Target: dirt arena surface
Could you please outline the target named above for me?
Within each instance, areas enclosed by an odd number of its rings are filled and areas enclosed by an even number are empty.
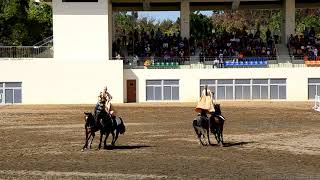
[[[104,150],[96,150],[99,142],[99,133],[93,143],[93,149],[82,152],[80,151],[84,143],[83,112],[92,110],[95,105],[20,105],[0,106],[0,179],[320,179],[320,113],[312,110],[313,102],[221,102],[222,113],[226,118],[224,136],[226,147],[213,146],[201,147],[192,128],[192,121],[196,114],[193,110],[195,103],[139,104],[132,104],[114,105],[126,123],[126,134],[120,135],[115,148]],[[111,136],[107,141],[110,145]]]

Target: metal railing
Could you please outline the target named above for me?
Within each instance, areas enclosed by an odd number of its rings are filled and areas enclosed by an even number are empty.
[[[130,69],[153,68],[165,69],[180,68],[180,66],[186,65],[197,64],[210,65],[214,67],[220,68],[225,67],[265,67],[268,63],[275,64],[279,61],[277,56],[267,56],[251,57],[247,57],[239,58],[235,56],[213,57],[206,57],[192,56],[190,57],[136,57],[122,58],[111,58],[114,60],[123,60],[124,66],[125,68]]]
[[[48,37],[41,41],[33,45],[35,47],[36,46],[40,47],[45,46],[52,46],[53,44],[53,36],[49,36],[51,37]]]
[[[318,57],[314,56],[300,55],[292,55],[291,58],[293,61],[296,60],[305,61],[309,60],[310,61],[316,61],[320,60],[320,56],[316,56]]]
[[[0,46],[0,58],[53,58],[53,47],[51,46],[8,46]]]

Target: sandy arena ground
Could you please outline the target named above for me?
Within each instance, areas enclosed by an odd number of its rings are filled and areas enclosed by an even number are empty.
[[[93,144],[93,149],[81,152],[84,141],[83,119],[83,112],[92,110],[94,105],[20,105],[0,106],[0,179],[162,179],[320,179],[320,113],[312,110],[312,102],[221,102],[222,111],[226,119],[224,135],[226,147],[213,146],[201,147],[192,128],[192,121],[196,114],[193,110],[194,103],[185,104],[181,103],[173,104],[127,104],[115,106],[125,122],[127,130],[124,135],[120,135],[115,148],[104,150],[97,150],[99,135],[97,135]],[[107,140],[110,144],[111,137]]]

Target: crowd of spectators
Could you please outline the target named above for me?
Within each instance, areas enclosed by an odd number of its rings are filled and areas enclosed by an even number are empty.
[[[316,38],[316,34],[314,28],[311,28],[309,31],[306,27],[302,35],[297,35],[293,36],[292,33],[289,38],[288,48],[289,48],[290,55],[293,55],[296,59],[313,60],[320,60],[320,58],[318,58],[318,53],[320,46],[320,39]]]
[[[195,38],[192,34],[189,39],[181,37],[180,32],[169,34],[164,33],[159,29],[156,31],[147,32],[142,29],[142,32],[135,31],[127,33],[123,30],[121,37],[114,41],[112,46],[113,52],[113,57],[128,59],[128,57],[132,57],[140,59],[161,59],[162,61],[177,60],[181,63],[188,61],[190,57],[197,57],[202,62],[209,59],[212,60],[219,58],[222,62],[226,57],[231,57],[235,60],[240,61],[245,59],[245,57],[271,57],[276,55],[276,51],[275,44],[277,40],[277,37],[271,37],[271,33],[269,29],[266,34],[266,41],[262,40],[260,31],[258,29],[255,34],[248,34],[245,29],[236,31],[232,33],[225,32],[221,33],[213,33],[206,37],[199,40]]]

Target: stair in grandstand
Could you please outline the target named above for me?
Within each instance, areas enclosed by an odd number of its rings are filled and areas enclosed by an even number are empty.
[[[48,37],[41,41],[33,45],[34,48],[37,49],[38,53],[36,57],[37,58],[52,58],[53,56],[53,36],[49,36],[51,37]]]
[[[269,67],[274,67],[272,68],[278,67],[283,68],[288,67],[303,67],[305,66],[303,61],[301,62],[297,60],[293,61],[291,55],[290,57],[289,51],[286,45],[284,44],[276,44],[277,53],[278,55],[277,60],[277,64],[270,64]]]
[[[49,36],[51,37],[48,37],[44,39],[41,41],[40,41],[32,46],[36,47],[49,46],[53,46],[53,36]]]
[[[278,57],[278,63],[286,63],[291,62],[291,57],[290,57],[288,49],[285,44],[277,44],[276,46]]]

